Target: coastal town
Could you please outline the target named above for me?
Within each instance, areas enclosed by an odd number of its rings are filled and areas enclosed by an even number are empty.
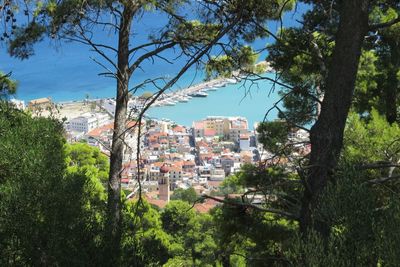
[[[210,116],[193,122],[191,127],[180,125],[168,119],[150,118],[145,116],[141,123],[134,119],[130,120],[126,126],[125,142],[126,146],[121,174],[121,186],[127,193],[127,198],[133,198],[139,189],[149,202],[162,208],[168,203],[174,190],[194,188],[197,195],[210,194],[217,192],[225,178],[240,171],[243,164],[257,164],[274,160],[274,155],[258,141],[258,123],[249,126],[247,118],[239,117]],[[63,121],[67,140],[71,143],[78,142],[84,142],[99,149],[103,153],[109,156],[112,144],[114,121],[115,100],[111,98],[105,99],[86,100],[78,102],[62,103],[53,103],[49,97],[29,101],[26,107],[23,101],[12,99],[11,101],[17,108],[26,109],[39,116],[55,116]],[[204,97],[206,90],[216,90],[228,83],[236,83],[235,79],[222,79],[217,82],[207,83],[176,92],[164,95],[152,105],[170,105],[175,102],[186,101],[192,97]],[[140,97],[131,97],[129,104],[129,117],[134,118],[152,97],[144,95]],[[292,139],[301,144],[308,140],[308,132],[301,129],[293,129],[290,134]],[[201,212],[206,212],[218,203],[210,199],[202,203],[196,204],[196,208]],[[297,151],[303,155],[309,152],[310,148],[306,145],[300,145]],[[283,163],[286,159],[280,159]]]

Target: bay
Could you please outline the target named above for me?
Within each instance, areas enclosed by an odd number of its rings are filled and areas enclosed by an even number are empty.
[[[241,116],[247,118],[249,125],[249,129],[252,129],[255,122],[263,121],[267,112],[279,99],[278,91],[280,87],[276,87],[273,91],[272,83],[267,80],[260,80],[255,83],[243,80],[240,83],[227,85],[215,91],[207,91],[208,97],[194,97],[187,103],[178,103],[174,106],[153,107],[147,113],[148,116],[159,119],[166,118],[171,120],[179,124],[187,126],[191,126],[193,121],[204,119],[208,116]],[[277,118],[277,110],[273,108],[265,119],[272,120]],[[266,77],[273,78],[273,74],[267,74]]]

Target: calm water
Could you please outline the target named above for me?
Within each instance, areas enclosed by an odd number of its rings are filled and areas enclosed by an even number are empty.
[[[249,82],[243,81],[239,83],[220,88],[216,91],[208,91],[208,96],[204,98],[193,97],[188,103],[178,103],[174,106],[154,107],[146,115],[157,118],[168,118],[182,125],[191,126],[193,121],[202,119],[208,116],[242,116],[247,118],[249,123],[249,128],[252,129],[254,122],[262,121],[266,113],[279,98],[276,91],[270,93],[271,87],[271,83],[267,81],[260,81],[256,84],[251,86]],[[273,119],[277,117],[277,111],[273,110],[268,115],[267,119]]]

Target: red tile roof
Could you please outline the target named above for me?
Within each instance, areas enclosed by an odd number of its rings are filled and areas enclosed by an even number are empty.
[[[114,128],[114,122],[107,124],[103,126],[96,128],[89,132],[88,133],[89,136],[98,137],[104,132],[107,131],[113,130]],[[137,123],[136,121],[129,121],[126,126],[127,130],[129,128],[133,128]],[[144,125],[143,122],[142,125]]]
[[[147,196],[145,197],[147,201],[151,204],[156,206],[160,208],[164,208],[167,204],[167,201],[158,199],[150,198],[148,198]]]
[[[127,178],[122,178],[121,181],[121,183],[127,183],[125,184],[129,183],[129,180],[131,179]]]
[[[104,132],[110,130],[112,130],[114,126],[114,123],[110,123],[105,125],[101,127],[99,127],[94,129],[89,132],[88,133],[89,136],[98,137]]]
[[[200,213],[207,213],[213,208],[219,204],[221,203],[211,199],[207,199],[203,202],[205,203],[198,203],[194,205],[195,210],[199,212]]]
[[[181,126],[178,125],[176,126],[172,129],[174,132],[182,132],[180,133],[186,132],[185,128]]]
[[[192,161],[184,161],[183,164],[183,166],[195,166],[195,163]]]

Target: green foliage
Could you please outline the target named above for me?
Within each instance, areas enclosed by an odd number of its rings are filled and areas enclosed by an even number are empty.
[[[325,90],[325,80],[329,63],[329,59],[332,53],[334,43],[330,37],[325,33],[316,31],[311,34],[308,31],[301,28],[289,28],[281,30],[279,34],[280,40],[267,47],[269,52],[267,60],[275,70],[281,73],[280,80],[293,88],[285,88],[281,90],[280,94],[283,98],[283,102],[285,110],[280,112],[279,116],[285,119],[290,123],[300,125],[305,125],[315,120],[317,112],[317,99],[319,99]]]
[[[226,204],[213,210],[212,213],[216,225],[215,236],[215,240],[218,246],[217,254],[218,258],[221,262],[229,262],[235,266],[279,266],[286,263],[283,253],[291,247],[291,238],[297,230],[297,224],[294,222],[270,213],[266,213],[243,205],[243,201],[247,203],[252,201],[239,197],[235,199],[226,198],[225,201],[239,204],[233,205]],[[301,195],[301,191],[299,188],[298,177],[292,174],[285,172],[285,168],[273,167],[269,168],[248,164],[243,166],[241,171],[234,176],[227,177],[221,186],[221,190],[236,188],[240,188],[227,193],[240,193],[244,196],[245,188],[251,200],[252,190],[256,195],[265,197],[265,202],[258,206],[266,208],[271,208],[288,211],[294,214],[298,212],[297,201]]]
[[[181,188],[174,190],[173,194],[171,196],[171,200],[180,200],[185,201],[189,203],[194,203],[198,198],[198,197],[193,187],[186,189],[181,189]]]
[[[289,221],[282,219],[280,220],[275,217],[262,212],[253,211],[244,207],[225,205],[220,208],[214,210],[213,214],[216,225],[216,241],[218,245],[218,258],[223,262],[225,261],[238,264],[234,266],[278,266],[284,260],[282,254],[290,245],[290,237],[297,231],[297,226]]]
[[[90,262],[96,264],[97,255],[102,243],[101,233],[103,225],[102,221],[105,205],[105,195],[103,189],[98,187],[98,178],[78,170],[71,172],[66,170],[63,131],[62,125],[58,122],[43,118],[32,118],[28,115],[12,108],[6,104],[0,102],[0,241],[0,265],[6,266],[13,265],[67,265],[80,266]]]
[[[358,115],[353,113],[349,117],[345,133],[345,144],[341,162],[334,178],[335,182],[331,182],[319,200],[315,220],[325,222],[331,229],[330,235],[326,240],[314,232],[310,232],[306,238],[295,238],[287,256],[293,265],[320,266],[396,266],[400,260],[397,253],[391,248],[399,246],[400,236],[397,226],[400,218],[398,170],[393,168],[378,168],[364,169],[359,167],[373,163],[377,165],[390,162],[395,163],[399,161],[399,155],[400,145],[399,141],[400,129],[397,124],[391,124],[373,108],[369,119],[363,119]]]
[[[228,194],[243,193],[244,191],[243,182],[240,175],[231,175],[227,177],[226,177],[221,184],[219,190],[221,193],[225,195]]]
[[[216,262],[215,251],[217,248],[214,239],[213,240],[214,232],[213,221],[211,216],[206,214],[196,214],[189,204],[179,200],[177,201],[171,201],[165,208],[161,215],[162,224],[165,231],[172,236],[171,248],[171,252],[174,257],[169,261],[166,266],[170,266],[172,263],[199,266],[211,266]]]
[[[19,27],[14,30],[15,33],[13,39],[9,43],[8,51],[11,56],[21,59],[26,59],[35,54],[34,53],[33,45],[43,39],[43,35],[47,29],[43,26],[33,21],[26,27]]]
[[[396,124],[390,125],[376,110],[372,110],[370,119],[368,121],[361,119],[357,114],[351,114],[349,117],[345,133],[345,139],[344,158],[357,162],[378,162],[382,161],[397,162],[400,158],[399,149],[400,151],[400,143],[399,139],[400,133],[400,127]]]
[[[372,51],[364,51],[361,55],[357,77],[355,89],[355,93],[354,104],[355,109],[360,115],[366,112],[370,112],[372,108],[379,108],[379,91],[377,81],[378,76],[377,63],[378,58],[376,52]]]
[[[176,28],[173,32],[173,39],[180,44],[183,49],[187,48],[193,45],[193,43],[201,44],[205,44],[211,42],[218,34],[222,26],[223,25],[208,23],[202,23],[197,20],[193,20],[189,21],[181,21],[174,27]]]
[[[72,144],[65,144],[66,158],[66,163],[68,167],[68,172],[75,172],[79,170],[95,176],[98,179],[105,184],[108,179],[109,164],[109,160],[107,156],[102,153],[98,148],[90,146],[84,143],[76,143]]]
[[[175,257],[170,259],[169,259],[167,263],[162,266],[165,267],[183,267],[190,266],[191,264],[190,260],[187,259],[182,257]]]
[[[206,79],[208,80],[219,76],[222,77],[230,77],[234,68],[232,60],[226,55],[215,57],[214,57],[209,60],[206,66]]]
[[[288,139],[289,130],[290,130],[288,125],[286,121],[275,120],[277,121],[263,122],[258,125],[257,131],[259,135],[258,141],[263,144],[264,148],[273,153],[278,153],[282,150],[286,143]]]
[[[319,201],[318,211],[315,219],[326,222],[331,228],[330,237],[326,240],[314,232],[308,233],[307,237],[295,239],[288,257],[293,265],[316,266],[395,266],[399,261],[398,253],[394,252],[389,246],[398,247],[400,240],[400,235],[396,227],[400,219],[398,195],[398,185],[390,188],[383,185],[373,185],[366,182],[372,178],[371,174],[355,169],[352,162],[347,162],[342,164],[335,183],[331,183],[322,197]]]
[[[258,56],[253,49],[249,46],[243,46],[238,49],[234,49],[230,51],[226,51],[227,54],[216,57],[212,57],[207,63],[205,68],[206,72],[206,80],[213,78],[218,77],[231,77],[233,71],[241,70],[241,71],[253,73]]]
[[[226,3],[222,8],[229,15],[240,15],[242,20],[235,25],[232,35],[234,35],[235,41],[239,40],[243,40],[246,42],[251,42],[260,37],[267,37],[268,35],[266,31],[258,25],[264,25],[267,20],[279,20],[285,12],[294,8],[295,4],[295,0],[250,0],[246,1],[238,0],[234,0]]]
[[[185,202],[178,200],[176,201],[172,201],[168,203],[163,212],[161,218],[163,227],[167,233],[177,237],[182,236],[187,232],[189,226],[189,222],[194,218],[195,212],[191,209],[191,205]]]
[[[124,204],[123,215],[124,220],[122,245],[123,257],[122,262],[127,266],[159,266],[167,262],[167,261],[170,256],[170,246],[171,238],[162,228],[160,214],[145,201],[137,202],[128,201]]]
[[[15,94],[17,86],[17,82],[11,79],[10,78],[10,74],[3,74],[1,71],[0,73],[0,100],[3,99],[9,95]]]
[[[267,64],[266,62],[263,62],[256,64],[254,69],[254,73],[259,74],[265,74],[263,73],[267,72]]]

